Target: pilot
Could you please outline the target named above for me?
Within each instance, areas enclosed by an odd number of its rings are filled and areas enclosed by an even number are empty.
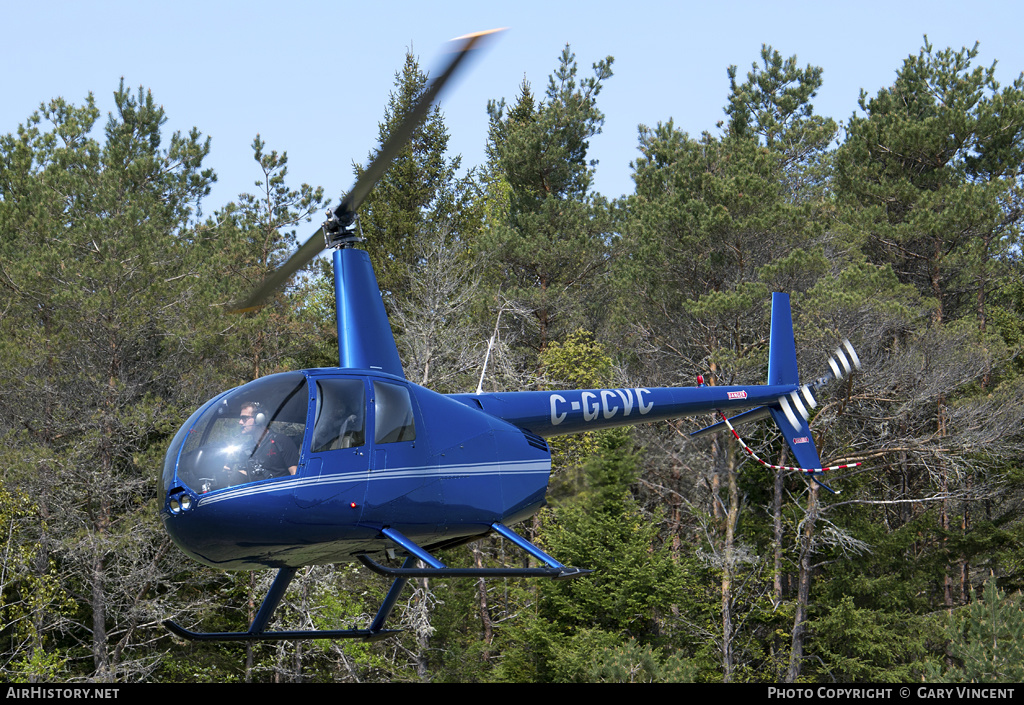
[[[288,436],[271,431],[267,427],[264,416],[255,402],[246,402],[241,406],[239,421],[241,433],[246,442],[243,447],[249,452],[247,462],[236,470],[242,477],[238,478],[237,482],[246,482],[273,477],[280,477],[296,474],[299,454],[295,445]],[[231,471],[233,469],[225,465],[225,470]]]

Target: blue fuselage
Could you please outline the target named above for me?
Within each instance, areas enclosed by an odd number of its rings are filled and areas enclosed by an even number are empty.
[[[355,554],[389,548],[379,532],[386,527],[395,528],[422,546],[436,546],[487,533],[493,522],[514,523],[536,512],[543,504],[550,471],[550,455],[545,441],[489,414],[387,374],[324,369],[270,376],[214,398],[185,423],[169,450],[162,478],[165,526],[177,545],[192,557],[208,565],[231,569],[296,566],[347,561]],[[251,399],[260,399],[268,431],[281,447],[293,443],[298,456],[294,470],[253,467],[252,454],[239,439],[238,417]],[[331,402],[331,385],[355,388],[362,414],[349,405],[331,419],[329,415],[346,404]],[[358,415],[359,432],[350,433]]]

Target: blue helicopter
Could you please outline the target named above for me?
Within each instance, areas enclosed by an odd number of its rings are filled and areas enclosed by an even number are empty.
[[[768,377],[766,386],[700,386],[689,388],[630,388],[442,395],[406,380],[369,255],[355,246],[361,239],[354,228],[355,212],[458,67],[492,32],[463,36],[445,67],[319,231],[237,308],[251,310],[324,249],[332,247],[339,349],[339,366],[273,374],[217,395],[192,414],[171,441],[160,478],[161,517],[176,546],[204,565],[229,570],[277,569],[277,575],[248,630],[240,632],[196,632],[167,619],[164,624],[173,633],[188,640],[234,641],[353,638],[373,641],[397,632],[384,627],[408,579],[416,577],[496,577],[525,576],[573,579],[591,571],[563,565],[509,527],[535,514],[544,504],[552,464],[547,437],[717,412],[723,420],[695,434],[710,433],[770,415],[779,427],[800,469],[814,476],[822,470],[807,421],[817,390],[860,364],[848,342],[831,359],[833,374],[802,386],[798,378],[794,337],[788,295],[773,294]],[[373,620],[366,629],[271,631],[266,630],[298,567],[354,561],[395,580]],[[534,568],[450,569],[430,552],[497,533],[534,558]],[[383,555],[406,557],[400,569],[381,564]],[[750,408],[730,421],[723,412]]]

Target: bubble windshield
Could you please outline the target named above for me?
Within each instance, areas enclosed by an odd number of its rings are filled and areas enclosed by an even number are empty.
[[[251,482],[287,477],[296,473],[305,430],[306,416],[309,403],[307,380],[302,373],[292,372],[265,377],[233,390],[193,416],[176,436],[168,452],[163,479],[164,488],[168,486],[171,472],[176,465],[178,481],[200,494]]]

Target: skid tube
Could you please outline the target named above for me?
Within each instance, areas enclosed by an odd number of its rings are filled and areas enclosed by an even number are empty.
[[[546,577],[558,580],[570,579],[591,573],[591,570],[564,566],[530,542],[502,524],[496,522],[489,527],[543,563],[545,567],[529,568],[456,569],[447,567],[431,554],[396,530],[389,528],[382,529],[381,534],[409,553],[401,568],[390,568],[377,563],[364,553],[357,556],[361,563],[372,571],[395,579],[385,599],[368,629],[330,630],[300,630],[264,631],[296,573],[297,568],[281,568],[251,625],[246,632],[198,632],[187,629],[170,620],[164,620],[163,625],[176,636],[192,641],[234,641],[241,642],[287,640],[330,639],[358,639],[370,643],[403,631],[383,628],[408,580],[415,577]],[[413,567],[420,560],[427,568]]]

